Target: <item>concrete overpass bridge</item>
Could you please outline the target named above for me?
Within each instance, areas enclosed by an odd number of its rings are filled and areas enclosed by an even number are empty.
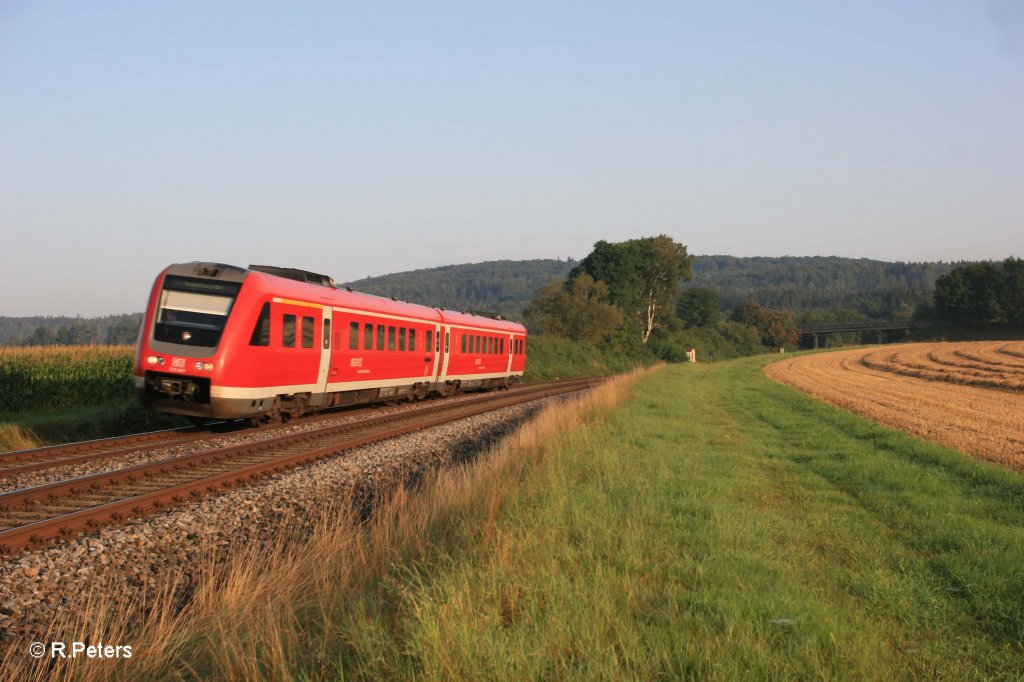
[[[804,325],[799,330],[801,338],[808,337],[813,337],[813,348],[818,349],[820,340],[824,337],[827,347],[827,338],[829,334],[839,333],[868,332],[878,332],[878,343],[882,343],[882,333],[888,331],[894,331],[909,330],[923,327],[927,325],[926,321],[907,319],[897,319],[882,321],[863,321],[816,323]]]

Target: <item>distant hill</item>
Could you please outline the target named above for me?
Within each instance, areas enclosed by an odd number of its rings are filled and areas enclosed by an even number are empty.
[[[520,319],[523,309],[538,289],[553,280],[564,279],[577,262],[571,259],[566,261],[543,259],[539,260],[511,261],[507,260],[448,266],[404,272],[357,280],[346,284],[355,290],[420,304],[464,311],[468,310],[499,313],[509,319]]]
[[[730,309],[748,300],[770,307],[786,307],[798,312],[843,308],[855,310],[868,317],[879,318],[909,316],[917,304],[931,304],[936,278],[949,272],[960,263],[923,262],[919,263],[895,262],[835,257],[739,257],[716,255],[695,257],[693,280],[683,287],[705,287],[717,290],[724,309]]]
[[[694,278],[683,287],[707,287],[717,291],[724,309],[728,310],[750,299],[764,306],[787,307],[798,313],[843,308],[874,318],[909,315],[918,304],[931,302],[935,279],[953,269],[956,264],[936,263],[905,263],[835,257],[755,257],[745,258],[715,255],[694,257]],[[526,261],[500,261],[420,270],[364,279],[349,283],[353,289],[428,305],[441,305],[462,310],[485,310],[501,313],[516,320],[537,289],[552,280],[564,278],[575,265],[576,261],[530,260]]]
[[[931,302],[935,279],[962,263],[907,263],[833,257],[760,257],[744,258],[717,255],[694,257],[694,278],[683,287],[708,287],[718,292],[723,308],[727,310],[749,300],[771,307],[785,306],[799,313],[848,309],[871,318],[909,316],[918,304]],[[344,284],[360,291],[421,304],[460,310],[500,313],[509,319],[521,319],[522,311],[537,290],[552,280],[564,279],[577,261],[547,260],[497,261],[430,268],[362,279]],[[44,326],[58,343],[132,342],[140,321],[140,314],[98,318],[42,317],[0,318],[0,344],[31,339]]]
[[[142,313],[134,313],[91,318],[59,316],[4,317],[0,316],[0,345],[12,344],[43,345],[134,344],[142,319]]]

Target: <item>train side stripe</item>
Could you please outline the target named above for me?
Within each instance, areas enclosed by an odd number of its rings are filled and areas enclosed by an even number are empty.
[[[280,394],[291,394],[307,392],[315,393],[316,384],[263,387],[241,387],[215,386],[211,387],[211,398],[256,400],[270,398]],[[424,379],[429,383],[434,383],[430,377],[407,377],[395,379],[328,383],[328,392],[339,392],[381,387],[411,386],[416,383],[424,383]],[[447,379],[467,381],[496,378],[522,376],[522,372],[461,375],[453,376]]]

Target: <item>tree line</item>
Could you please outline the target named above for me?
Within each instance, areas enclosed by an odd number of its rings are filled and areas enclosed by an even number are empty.
[[[1000,263],[990,262],[980,262],[963,265],[937,279],[934,297],[934,316],[942,321],[965,325],[1005,324],[1024,327],[1024,259],[1010,257]]]
[[[531,333],[563,337],[580,343],[597,344],[610,353],[640,358],[653,355],[671,361],[682,361],[691,348],[708,357],[728,358],[796,344],[798,333],[792,312],[786,309],[766,307],[749,300],[735,307],[726,320],[722,316],[722,303],[716,291],[705,287],[681,289],[680,285],[694,278],[693,258],[685,247],[664,234],[614,243],[598,241],[589,255],[571,270],[565,280],[555,280],[542,287],[526,307],[523,315]]]
[[[100,344],[111,345],[134,344],[142,321],[142,313],[115,315],[92,319],[74,318],[0,318],[0,335],[3,339],[3,345],[13,346],[88,345]]]

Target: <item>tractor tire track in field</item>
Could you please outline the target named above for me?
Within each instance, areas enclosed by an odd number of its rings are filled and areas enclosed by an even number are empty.
[[[1024,342],[996,342],[920,343],[804,355],[766,365],[765,372],[772,378],[795,387],[827,402],[883,424],[979,458],[1024,471]]]

